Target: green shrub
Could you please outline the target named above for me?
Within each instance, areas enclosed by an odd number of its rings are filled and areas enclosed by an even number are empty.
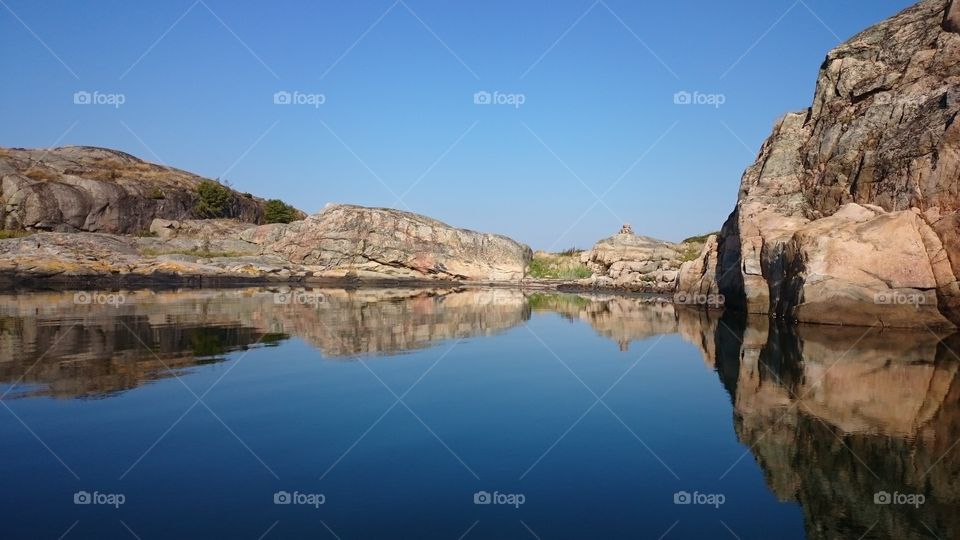
[[[154,188],[151,192],[149,196],[151,199],[160,200],[165,199],[165,193],[159,188]]]
[[[265,223],[289,223],[298,219],[298,211],[292,206],[278,199],[269,199],[264,206],[264,219]]]
[[[210,180],[203,180],[197,185],[196,190],[199,198],[194,208],[194,212],[201,218],[210,218],[225,217],[233,198],[233,194],[229,188],[217,182]]]

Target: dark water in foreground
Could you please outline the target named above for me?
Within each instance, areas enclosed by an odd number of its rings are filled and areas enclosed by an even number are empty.
[[[295,296],[250,289],[128,293],[121,300],[64,293],[0,295],[0,538],[654,538],[960,538],[960,390],[960,340],[928,333],[898,333],[874,329],[802,328],[792,333],[755,322],[650,304],[632,298],[523,294],[518,291],[326,290]]]

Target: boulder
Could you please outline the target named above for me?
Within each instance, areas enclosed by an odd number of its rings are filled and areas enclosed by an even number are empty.
[[[783,116],[761,149],[758,159],[743,175],[737,204],[715,242],[682,269],[677,290],[688,293],[717,290],[730,308],[807,322],[909,326],[960,324],[960,297],[957,293],[960,250],[956,226],[960,221],[960,94],[960,35],[955,32],[958,4],[947,0],[926,0],[857,35],[830,52],[821,67],[812,106],[808,110]],[[923,297],[923,306],[898,301]],[[891,297],[895,304],[877,305]]]
[[[943,250],[930,226],[914,210],[888,213],[850,203],[831,217],[814,221],[798,230],[787,244],[784,255],[789,277],[775,303],[776,314],[790,319],[813,320],[824,323],[893,326],[897,327],[925,325],[931,327],[951,326],[938,309],[937,289],[946,276],[952,277],[951,271],[941,276],[928,250]]]

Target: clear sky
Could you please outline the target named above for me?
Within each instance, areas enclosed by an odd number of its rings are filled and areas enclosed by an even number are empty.
[[[637,233],[673,240],[717,229],[734,205],[739,179],[780,114],[809,106],[818,69],[827,51],[844,39],[912,4],[906,0],[696,0],[660,2],[641,0],[496,0],[481,2],[426,0],[287,1],[197,0],[134,1],[0,0],[0,46],[4,78],[0,91],[0,146],[30,147],[73,144],[110,147],[210,177],[225,177],[239,190],[285,200],[310,213],[332,201],[407,209],[463,227],[505,234],[538,248],[588,247],[629,221]],[[687,91],[701,104],[675,105],[675,93]],[[296,104],[275,103],[274,94],[285,90]],[[89,92],[91,104],[75,103],[75,92]]]

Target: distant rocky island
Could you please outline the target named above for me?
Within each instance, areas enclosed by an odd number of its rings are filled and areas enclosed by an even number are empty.
[[[812,107],[781,118],[742,179],[737,205],[719,233],[673,243],[636,235],[629,226],[585,251],[542,253],[504,236],[461,229],[412,212],[336,204],[310,216],[281,201],[238,192],[216,180],[148,162],[119,151],[90,147],[35,149],[0,148],[0,283],[8,287],[96,285],[122,287],[171,283],[203,286],[264,282],[449,283],[613,290],[661,294],[676,302],[765,315],[786,321],[868,326],[953,328],[960,323],[960,126],[960,0],[926,0],[855,36],[829,53],[820,70]]]

